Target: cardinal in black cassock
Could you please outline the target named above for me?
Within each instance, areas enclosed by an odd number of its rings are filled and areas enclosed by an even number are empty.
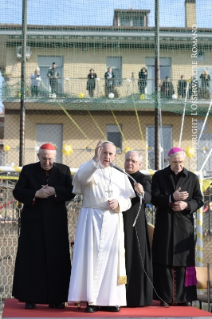
[[[69,167],[62,164],[54,163],[56,155],[56,149],[52,144],[46,143],[41,146],[38,156],[40,161],[38,163],[25,165],[22,170],[20,176],[13,193],[15,198],[20,202],[24,204],[21,214],[21,229],[15,266],[13,289],[12,295],[20,301],[26,303],[24,308],[31,309],[36,308],[36,303],[43,304],[49,304],[49,307],[62,309],[67,300],[71,267],[69,249],[67,218],[67,213],[65,201],[69,201],[75,196],[72,193],[72,180]]]
[[[143,195],[143,201],[140,213],[134,228],[133,225],[135,219],[138,212],[140,200],[138,195],[132,199],[132,207],[127,211],[123,212],[125,237],[126,263],[127,283],[126,287],[127,301],[127,307],[134,307],[152,305],[153,289],[151,284],[152,280],[152,271],[151,248],[145,212],[145,204],[151,202],[151,178],[139,172],[141,165],[141,155],[136,151],[130,151],[126,153],[125,160],[125,171],[133,177],[139,184],[136,184],[130,179],[132,185],[136,192]],[[138,250],[140,245],[140,251]],[[141,264],[143,259],[143,265]]]

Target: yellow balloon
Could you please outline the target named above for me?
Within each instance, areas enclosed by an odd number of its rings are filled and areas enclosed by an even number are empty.
[[[209,187],[212,188],[212,180],[211,180],[205,179],[207,180],[203,180],[203,192],[207,190]]]
[[[63,154],[67,156],[71,154],[72,152],[73,154],[73,150],[71,145],[68,145],[67,144],[63,145],[63,147],[62,152],[65,153]]]
[[[84,94],[83,93],[79,93],[78,96],[80,98],[84,98]]]
[[[126,147],[124,150],[124,154],[131,150],[131,148],[130,147]]]
[[[196,152],[195,149],[189,146],[185,149],[185,152],[188,158],[189,157],[190,158],[195,156]]]
[[[7,153],[9,151],[11,147],[9,145],[5,145],[4,148],[4,149]]]
[[[141,94],[140,97],[140,99],[145,99],[145,95],[143,94]]]

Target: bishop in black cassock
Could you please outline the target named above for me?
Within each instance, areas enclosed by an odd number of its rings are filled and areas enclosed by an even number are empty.
[[[133,225],[135,219],[138,212],[140,200],[138,195],[132,199],[132,207],[123,213],[124,221],[125,243],[125,250],[127,281],[126,289],[127,297],[127,307],[134,307],[152,305],[152,291],[153,289],[150,281],[152,281],[152,271],[151,248],[145,212],[145,204],[151,202],[151,178],[139,172],[141,165],[141,155],[136,151],[130,151],[126,153],[125,160],[125,171],[133,177],[139,184],[136,184],[130,179],[132,185],[136,192],[143,195],[143,201],[140,213],[134,228]],[[140,245],[140,251],[138,250]]]
[[[172,148],[168,154],[169,158],[170,166],[158,171],[153,175],[152,182],[152,202],[156,207],[156,220],[153,241],[153,268],[154,286],[157,292],[153,298],[161,300],[161,306],[166,306],[165,302],[171,304],[189,306],[193,300],[197,299],[196,290],[195,261],[195,246],[193,213],[203,205],[198,177],[193,173],[184,168],[184,161],[185,155],[182,149],[178,148]]]
[[[38,163],[25,165],[22,170],[20,176],[13,193],[15,198],[20,202],[24,204],[21,214],[21,229],[15,266],[13,289],[12,295],[20,301],[26,303],[24,308],[31,309],[36,308],[36,303],[43,304],[48,304],[52,308],[64,308],[64,304],[67,300],[71,267],[69,249],[67,218],[67,213],[65,201],[69,201],[75,196],[72,193],[72,180],[69,167],[62,164],[54,163],[56,152],[54,145],[47,143],[41,146],[38,156],[40,160]]]

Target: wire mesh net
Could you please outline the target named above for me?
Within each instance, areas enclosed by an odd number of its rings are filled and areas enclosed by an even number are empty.
[[[186,153],[185,168],[194,171],[204,170],[205,177],[210,180],[212,173],[212,162],[210,154],[212,147],[212,127],[211,110],[212,88],[211,81],[212,35],[211,20],[212,4],[210,0],[182,0],[178,1],[162,0],[158,3],[159,19],[155,19],[155,1],[122,0],[112,1],[80,0],[12,1],[2,0],[0,6],[0,105],[2,112],[0,116],[0,165],[7,179],[2,178],[1,187],[1,242],[0,259],[2,275],[0,285],[0,298],[5,298],[11,295],[11,289],[15,255],[18,237],[18,220],[21,208],[17,205],[11,193],[16,181],[15,171],[19,173],[20,135],[24,136],[24,164],[36,162],[38,149],[42,143],[49,142],[57,147],[57,161],[68,165],[73,174],[82,163],[92,158],[98,140],[110,140],[116,145],[117,155],[114,163],[123,168],[125,153],[133,149],[139,150],[143,157],[142,169],[151,175],[155,167],[155,106],[157,101],[159,113],[159,137],[160,141],[159,158],[161,169],[168,165],[168,150],[174,146],[181,146]],[[204,213],[204,264],[212,259],[209,247],[212,228],[209,210]],[[80,203],[79,198],[68,204],[70,242],[74,241],[74,234]],[[22,45],[24,31],[22,23],[24,2],[27,8],[26,23],[26,46],[25,52]],[[146,210],[148,222],[154,223],[154,207],[149,206]],[[159,52],[155,51],[156,46],[155,27],[159,22]],[[156,89],[156,56],[159,63],[159,77]],[[21,111],[24,104],[24,127],[20,125]],[[22,67],[23,51],[26,57]],[[210,198],[206,196],[206,201],[210,204]],[[9,169],[10,175],[6,173]]]

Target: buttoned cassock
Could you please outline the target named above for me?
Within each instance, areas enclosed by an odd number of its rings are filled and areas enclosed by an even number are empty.
[[[138,171],[135,173],[129,175],[135,179],[135,180],[143,186],[145,194],[138,218],[137,219],[135,228],[133,224],[138,213],[140,202],[140,198],[136,193],[136,197],[132,199],[132,206],[127,212],[123,212],[124,222],[126,258],[127,286],[126,284],[127,306],[131,307],[135,307],[152,305],[153,294],[152,283],[152,267],[151,248],[146,217],[145,212],[146,204],[151,202],[151,181],[150,177],[143,174]],[[134,183],[130,178],[130,183],[134,189]]]
[[[80,212],[76,232],[73,258],[68,300],[71,302],[87,301],[93,305],[106,306],[126,305],[126,297],[125,282],[119,279],[125,279],[126,274],[125,270],[124,251],[123,222],[123,217],[121,212],[130,208],[131,204],[130,196],[134,198],[135,194],[127,177],[122,173],[110,167],[105,168],[92,160],[82,164],[74,178],[73,183],[74,188],[72,192],[83,194],[83,203]],[[118,200],[120,212],[108,210],[108,199],[106,196],[105,188],[110,183],[110,179],[113,192],[112,198]]]
[[[174,302],[183,302],[187,300],[191,301],[195,299],[196,291],[196,287],[193,286],[189,287],[184,287],[184,278],[178,278],[178,273],[176,273],[176,292],[173,291],[172,282],[171,274],[173,267],[183,267],[184,270],[181,272],[180,268],[176,268],[183,274],[185,273],[185,268],[189,266],[195,266],[195,249],[194,226],[194,222],[193,213],[203,205],[202,198],[198,178],[195,174],[184,168],[176,185],[172,173],[170,166],[153,174],[152,183],[152,202],[156,207],[156,219],[153,240],[152,255],[153,253],[153,271],[154,285],[160,297],[164,298],[166,302],[173,302],[173,292],[175,298]],[[174,212],[169,204],[170,199],[170,195],[174,193],[180,186],[182,191],[187,191],[189,194],[188,198],[184,201],[188,203],[190,210],[186,209],[182,211]],[[165,271],[166,274],[171,276],[166,284],[162,274],[162,266],[168,267]],[[194,287],[193,292],[191,292],[191,287]],[[170,290],[170,294],[166,292]],[[155,295],[155,299],[159,298]],[[180,280],[180,286],[178,284]],[[162,280],[163,284],[161,285]]]
[[[67,301],[69,281],[71,268],[69,249],[67,218],[67,210],[64,202],[71,200],[74,196],[72,192],[72,180],[69,167],[62,164],[54,163],[48,181],[48,185],[54,187],[56,192],[57,198],[54,195],[47,198],[36,198],[35,202],[33,201],[36,191],[40,189],[42,185],[46,185],[47,183],[45,171],[41,168],[40,162],[33,164],[25,165],[22,170],[20,176],[13,193],[15,198],[24,205],[21,215],[21,231],[19,239],[14,278],[13,290],[12,295],[20,301],[45,304],[52,303],[58,303]]]

